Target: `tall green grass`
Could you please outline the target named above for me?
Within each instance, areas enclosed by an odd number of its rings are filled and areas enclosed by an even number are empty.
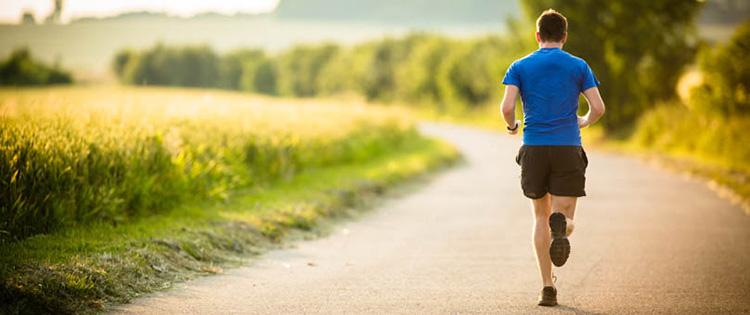
[[[204,198],[226,199],[234,188],[262,185],[277,180],[290,178],[303,169],[365,161],[397,146],[417,134],[403,113],[395,109],[365,108],[361,105],[296,104],[219,92],[156,89],[84,88],[68,88],[0,91],[0,243],[15,240],[73,225],[95,221],[122,223],[132,218],[156,213],[186,201]]]

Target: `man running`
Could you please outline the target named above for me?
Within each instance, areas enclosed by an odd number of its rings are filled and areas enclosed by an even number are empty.
[[[540,49],[512,63],[503,80],[505,92],[502,104],[502,112],[509,134],[517,134],[520,122],[515,117],[515,105],[520,92],[523,105],[524,119],[523,145],[519,151],[515,161],[521,166],[521,184],[524,195],[531,199],[535,215],[533,238],[537,261],[543,285],[539,306],[557,306],[557,292],[552,279],[552,263],[559,267],[565,264],[571,251],[568,237],[572,231],[577,198],[585,195],[585,172],[588,162],[586,154],[581,145],[580,129],[595,123],[604,113],[605,107],[598,89],[599,84],[591,69],[585,61],[562,50],[567,38],[567,18],[554,10],[550,9],[543,12],[537,20],[536,40]],[[577,117],[578,99],[582,92],[589,105],[589,111],[585,116]]]

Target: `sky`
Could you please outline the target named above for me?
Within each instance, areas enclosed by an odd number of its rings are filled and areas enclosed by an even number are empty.
[[[187,16],[209,11],[228,14],[239,13],[253,13],[270,12],[275,8],[279,0],[69,0],[64,1],[62,17],[63,21],[68,21],[72,18],[88,16],[95,16],[100,17],[116,15],[120,13],[132,11],[142,11],[165,12],[170,15]],[[53,0],[0,0],[0,23],[19,22],[22,12],[27,11],[33,12],[37,21],[42,21],[53,9]]]

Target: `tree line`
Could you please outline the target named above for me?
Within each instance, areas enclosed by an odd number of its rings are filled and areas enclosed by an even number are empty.
[[[400,38],[390,38],[369,42],[352,47],[345,47],[334,44],[304,45],[294,47],[275,55],[256,49],[243,49],[220,55],[206,46],[170,47],[160,44],[143,51],[124,50],[115,55],[113,69],[123,83],[139,85],[195,86],[220,88],[283,96],[312,97],[354,92],[363,95],[369,100],[390,102],[395,101],[423,104],[435,104],[441,107],[482,105],[492,100],[499,86],[499,76],[513,59],[524,50],[519,44],[501,36],[488,36],[476,39],[460,40],[436,35],[419,33]]]
[[[194,86],[221,88],[282,96],[311,97],[353,92],[375,101],[396,102],[418,106],[433,106],[440,110],[467,109],[496,103],[502,92],[500,81],[510,62],[536,49],[533,39],[533,21],[543,9],[553,7],[568,17],[570,34],[564,49],[587,60],[602,84],[600,89],[609,107],[603,123],[609,130],[632,126],[639,116],[658,103],[667,102],[676,98],[675,86],[685,69],[701,55],[701,63],[727,63],[705,66],[710,71],[746,71],[745,59],[735,58],[730,61],[716,54],[733,54],[747,49],[746,44],[736,44],[731,53],[700,53],[702,45],[695,30],[694,22],[702,4],[695,1],[666,0],[633,2],[622,0],[604,2],[592,0],[574,2],[558,0],[522,0],[521,4],[527,14],[525,19],[510,21],[507,33],[468,39],[459,39],[423,33],[371,41],[349,47],[334,44],[300,45],[275,54],[255,49],[243,49],[221,55],[206,46],[170,47],[160,44],[143,51],[124,50],[116,55],[113,65],[115,72],[123,83],[141,85]],[[724,82],[726,77],[724,73],[715,75],[714,82]],[[748,82],[746,76],[729,76],[738,82]],[[710,93],[730,93],[713,86]]]
[[[39,85],[62,84],[68,84],[73,82],[73,76],[67,71],[62,69],[57,66],[51,66],[44,63],[33,58],[29,50],[25,48],[14,50],[7,59],[0,62],[0,86],[28,86]]]

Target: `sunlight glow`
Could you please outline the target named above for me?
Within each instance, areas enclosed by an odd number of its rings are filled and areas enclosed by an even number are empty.
[[[99,17],[113,16],[125,12],[138,11],[164,12],[170,15],[182,16],[184,17],[206,12],[215,12],[224,14],[247,13],[264,13],[273,11],[278,4],[279,0],[216,0],[212,1],[198,0],[182,0],[178,1],[160,0],[134,0],[122,1],[80,0],[68,0],[63,3],[62,20],[66,22],[74,18],[94,16]],[[0,0],[0,23],[15,23],[19,21],[22,13],[27,10],[33,12],[37,22],[41,21],[53,11],[53,0]]]

